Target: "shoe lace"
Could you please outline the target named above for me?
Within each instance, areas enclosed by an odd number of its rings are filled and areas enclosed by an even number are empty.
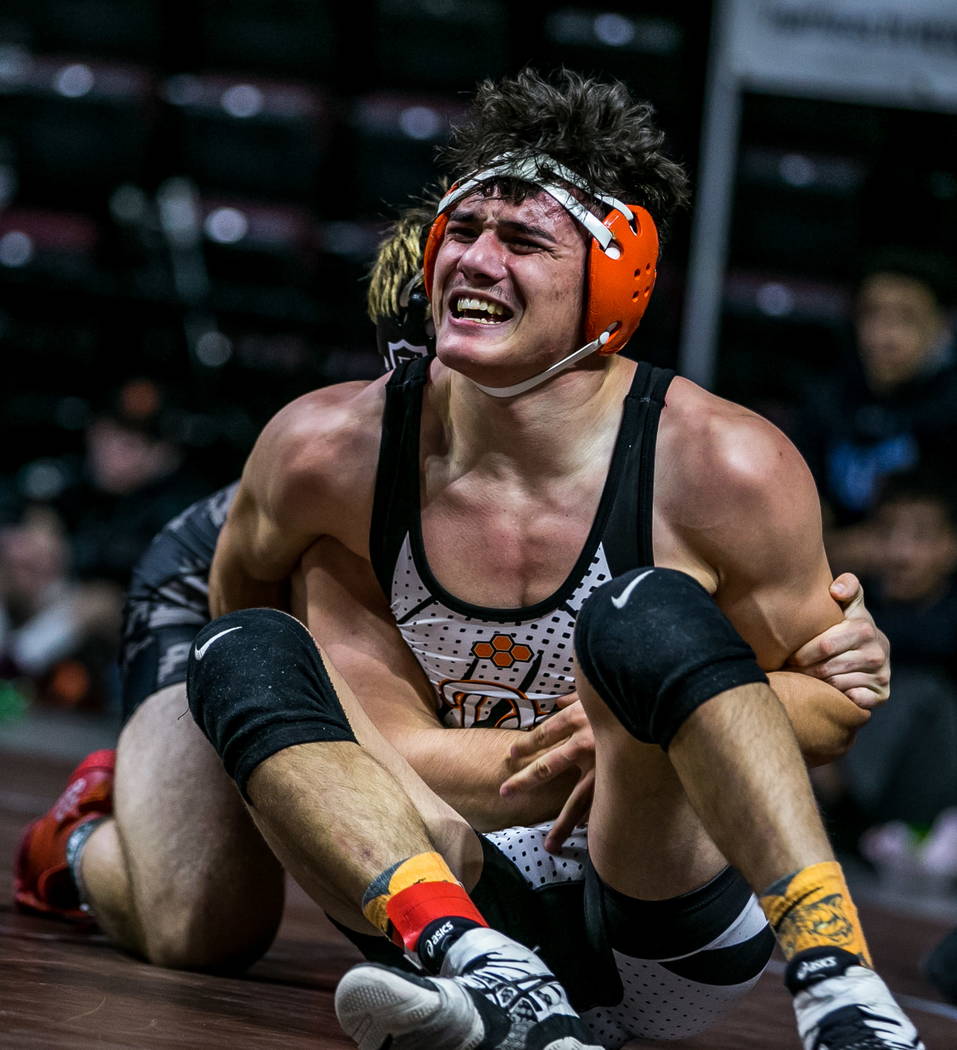
[[[555,977],[549,973],[529,973],[527,960],[509,957],[498,952],[490,952],[476,957],[459,976],[462,981],[496,1003],[511,1014],[533,1018],[551,1010],[561,999],[563,994]]]
[[[858,1006],[848,1006],[836,1010],[829,1014],[822,1020],[819,1032],[814,1044],[814,1050],[914,1050],[921,1045],[918,1041],[901,1042],[885,1032],[876,1030],[868,1023],[867,1016]],[[897,1024],[892,1019],[871,1015],[874,1019],[884,1023]]]

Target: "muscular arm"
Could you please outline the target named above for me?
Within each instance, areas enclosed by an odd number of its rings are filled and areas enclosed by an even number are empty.
[[[695,420],[681,419],[686,407],[680,400],[673,425],[692,425],[694,441],[665,443],[666,463],[673,473],[664,493],[671,502],[664,508],[683,550],[692,552],[697,575],[711,585],[717,603],[751,646],[764,670],[778,671],[803,644],[842,619],[841,607],[828,595],[831,577],[822,542],[819,503],[814,483],[801,457],[787,439],[768,422],[747,411],[697,392],[686,403],[697,410]],[[856,730],[870,715],[833,686],[808,676],[783,671],[771,680],[788,713],[806,760],[815,764],[832,760],[848,748]],[[709,398],[708,406],[695,405],[694,397]]]
[[[381,411],[381,385],[352,383],[319,390],[289,405],[267,425],[249,458],[229,516],[220,535],[210,575],[210,608],[215,616],[237,608],[266,605],[290,608],[308,625],[381,732],[431,788],[481,831],[544,820],[558,812],[574,783],[573,775],[507,801],[498,794],[502,781],[518,768],[509,756],[514,730],[449,730],[439,723],[430,687],[398,632],[369,564],[367,546]]]
[[[367,517],[371,497],[354,489],[343,495],[338,466],[343,458],[352,455],[361,464],[368,451],[354,449],[356,428],[350,423],[350,413],[361,414],[368,406],[367,383],[344,383],[314,391],[285,407],[264,429],[248,458],[232,508],[218,540],[210,574],[209,608],[215,617],[237,608],[260,606],[288,607],[287,582],[305,549],[332,526],[348,528],[353,513]],[[361,527],[355,533],[364,537]]]
[[[367,562],[333,540],[324,539],[315,544],[303,558],[294,589],[294,609],[323,644],[323,649],[354,691],[379,730],[435,792],[458,811],[478,830],[492,830],[550,819],[558,813],[578,777],[572,774],[504,799],[498,791],[503,781],[518,768],[508,755],[517,735],[515,730],[446,728],[439,722],[431,688],[398,631],[385,600]]]

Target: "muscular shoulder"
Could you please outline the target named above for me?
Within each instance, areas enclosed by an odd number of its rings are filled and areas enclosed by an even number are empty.
[[[769,421],[741,406],[720,398],[679,377],[673,381],[661,419],[656,476],[656,507],[672,526],[688,535],[706,559],[726,561],[737,550],[747,550],[750,556],[759,558],[763,551],[774,558],[803,531],[819,537],[819,503],[814,482],[801,455],[785,435]]]
[[[336,384],[318,389],[300,397],[282,408],[267,424],[256,444],[257,452],[261,450],[273,455],[280,454],[285,458],[281,469],[292,469],[305,460],[314,460],[313,465],[322,465],[331,450],[347,452],[361,445],[371,425],[377,429],[381,416],[385,381],[385,377],[374,382],[355,382]]]
[[[264,428],[250,456],[243,477],[243,487],[255,494],[261,506],[273,518],[312,532],[316,523],[305,519],[331,510],[348,497],[361,504],[363,493],[355,490],[366,481],[371,486],[377,460],[386,378],[372,382],[355,382],[332,385],[306,394],[283,408]]]
[[[779,668],[790,653],[839,618],[839,610],[828,595],[829,571],[823,547],[819,499],[808,468],[790,441],[768,421],[741,407],[715,397],[685,380],[674,381],[662,419],[658,449],[662,456],[655,473],[656,557],[661,536],[665,564],[690,571],[710,587],[717,602],[756,653],[763,668]]]

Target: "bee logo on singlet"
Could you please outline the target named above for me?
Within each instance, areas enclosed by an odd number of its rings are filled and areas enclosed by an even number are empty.
[[[531,728],[548,712],[516,686],[501,682],[469,677],[462,679],[446,679],[439,684],[440,716],[445,725],[459,728],[484,727],[526,730]],[[474,642],[470,651],[475,660],[472,666],[473,673],[484,663],[489,663],[500,672],[519,669],[516,665],[531,663],[535,655],[529,646],[516,642],[512,635],[497,633],[490,640]]]

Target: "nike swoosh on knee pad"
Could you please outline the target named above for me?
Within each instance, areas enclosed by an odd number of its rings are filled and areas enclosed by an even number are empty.
[[[236,630],[242,629],[241,624],[224,630],[216,634],[210,638],[201,646],[194,647],[194,655],[196,660],[202,660],[210,646],[221,637]]]
[[[631,594],[638,584],[655,570],[649,569],[633,579],[619,595],[611,597],[612,604],[618,609],[622,609],[630,598]]]

